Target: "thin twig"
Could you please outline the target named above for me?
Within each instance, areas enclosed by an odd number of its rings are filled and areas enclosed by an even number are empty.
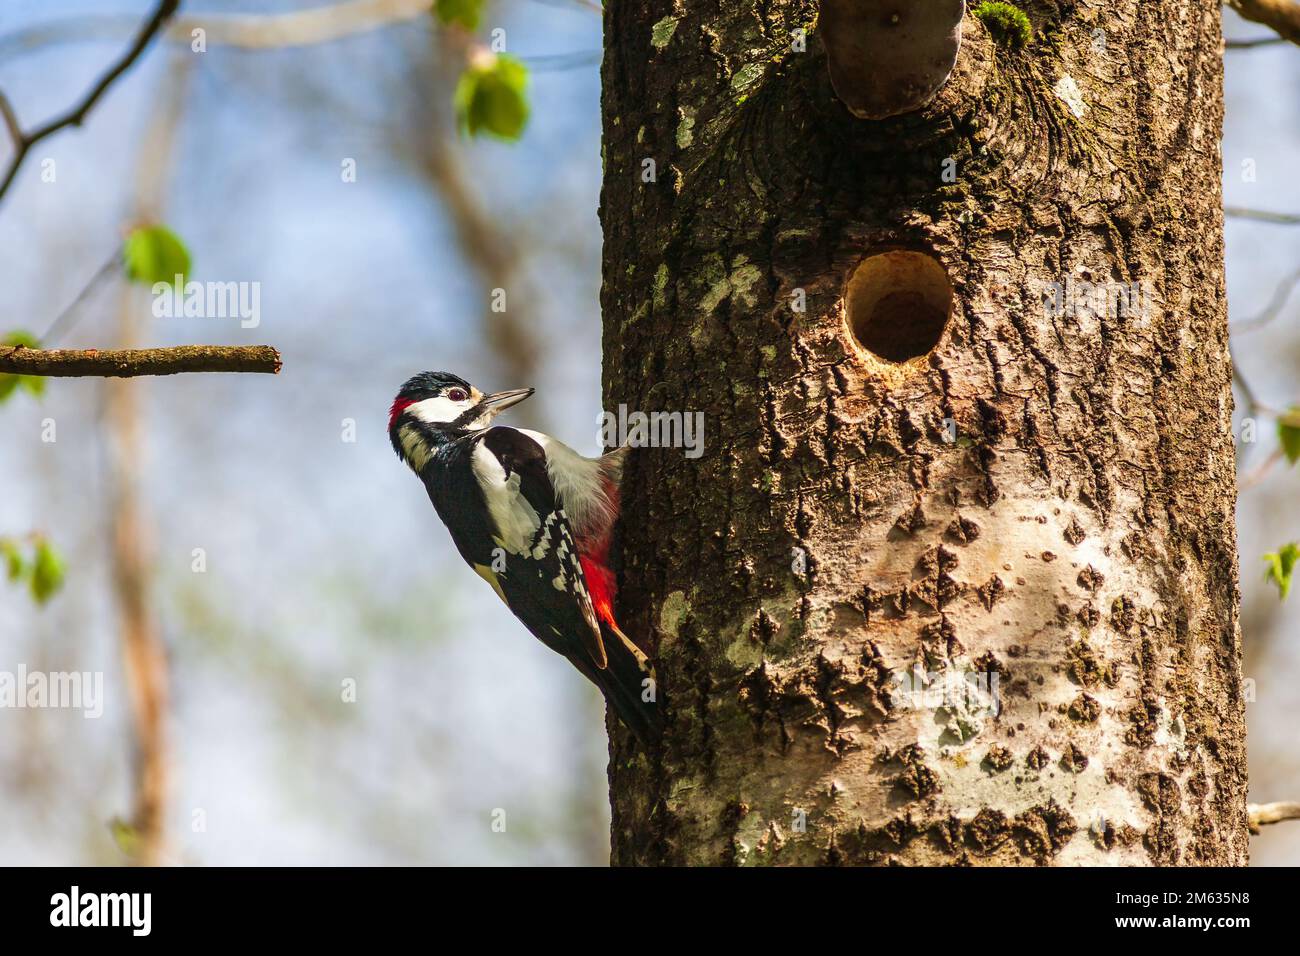
[[[1261,826],[1291,820],[1300,819],[1300,802],[1275,802],[1266,804],[1249,804],[1247,808],[1248,812],[1248,825],[1251,833],[1258,834]]]
[[[1232,363],[1233,381],[1242,395],[1245,404],[1242,437],[1245,438],[1244,418],[1253,419],[1261,415],[1276,418],[1279,413],[1262,403],[1241,369],[1239,363],[1234,359]],[[1264,479],[1272,468],[1281,458],[1281,448],[1275,448],[1270,456],[1262,465],[1243,475],[1239,479],[1240,490],[1243,492]],[[1242,471],[1252,456],[1249,450],[1238,444],[1238,472]]]
[[[54,345],[68,332],[74,327],[79,318],[78,308],[88,297],[102,279],[120,266],[121,260],[121,250],[115,250],[112,256],[99,268],[71,302],[52,322],[46,332],[39,340],[40,345],[47,348]]]
[[[47,350],[5,346],[0,348],[0,373],[61,377],[128,377],[198,372],[278,373],[282,365],[279,351],[269,346],[195,346],[191,345],[148,349],[73,350],[67,349]]]
[[[1267,409],[1260,403],[1253,389],[1242,372],[1237,362],[1233,361],[1232,369],[1233,379],[1241,391],[1247,407],[1247,411],[1252,417],[1262,411],[1269,413]]]
[[[17,145],[23,138],[21,125],[13,108],[6,95],[0,90],[0,112],[12,142]]]
[[[1262,24],[1272,29],[1284,39],[1293,43],[1300,44],[1300,4],[1290,0],[1226,0],[1227,4],[1246,20]]]
[[[1265,480],[1274,468],[1283,460],[1284,454],[1281,448],[1274,448],[1265,461],[1246,475],[1239,479],[1239,491],[1243,493],[1255,487]]]
[[[344,0],[283,13],[259,14],[200,13],[177,16],[160,36],[168,43],[191,45],[200,33],[206,46],[248,50],[281,49],[327,43],[429,16],[432,6],[431,0]],[[19,56],[51,44],[88,41],[107,41],[125,37],[135,28],[134,20],[120,14],[70,17],[43,23],[0,37],[0,58]]]
[[[1229,40],[1225,41],[1225,49],[1250,49],[1281,44],[1287,42],[1285,39],[1279,36],[1237,40]]]
[[[534,72],[555,72],[589,67],[599,65],[604,54],[599,49],[589,51],[575,51],[567,53],[549,54],[521,55],[520,59]]]
[[[307,9],[275,14],[207,14],[183,17],[168,30],[167,38],[191,42],[193,30],[204,30],[206,43],[247,49],[278,49],[323,43],[381,28],[429,14],[433,5],[427,0],[347,0],[341,3],[331,3]]]
[[[595,0],[538,0],[539,3],[550,6],[564,7],[577,6],[592,12],[603,13],[603,5]]]
[[[1300,225],[1300,215],[1251,209],[1243,207],[1228,206],[1224,208],[1226,215],[1233,218],[1239,218],[1275,224],[1292,225]]]
[[[14,155],[0,185],[0,200],[5,195],[29,150],[42,140],[63,128],[80,125],[91,110],[111,85],[135,63],[153,38],[178,9],[180,0],[160,0],[159,5],[150,19],[140,31],[131,47],[100,79],[76,107],[27,133],[19,133],[14,140]],[[19,128],[11,106],[5,98],[3,107],[6,123],[12,135]]]
[[[1268,305],[1261,312],[1254,316],[1236,323],[1230,323],[1230,329],[1234,332],[1244,332],[1253,331],[1271,322],[1280,315],[1295,289],[1300,283],[1300,270],[1297,270],[1279,283]]]

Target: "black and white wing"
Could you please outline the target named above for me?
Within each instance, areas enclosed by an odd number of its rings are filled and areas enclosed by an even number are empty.
[[[510,608],[540,641],[579,664],[602,671],[608,666],[607,652],[585,579],[571,521],[548,473],[545,451],[532,437],[514,428],[499,426],[485,430],[477,439],[471,455],[471,465],[485,498],[486,508],[495,526],[493,539],[499,550],[496,561],[480,574],[489,579]]]

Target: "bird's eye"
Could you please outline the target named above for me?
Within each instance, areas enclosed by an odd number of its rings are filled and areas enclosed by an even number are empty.
[[[447,397],[454,402],[463,402],[468,398],[468,394],[464,389],[458,388],[453,388],[448,393]]]

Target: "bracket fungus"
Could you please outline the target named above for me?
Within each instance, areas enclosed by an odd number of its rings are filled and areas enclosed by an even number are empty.
[[[828,66],[835,94],[856,117],[878,120],[918,110],[932,100],[951,75],[960,49],[965,0],[822,0],[818,29],[828,55]]]

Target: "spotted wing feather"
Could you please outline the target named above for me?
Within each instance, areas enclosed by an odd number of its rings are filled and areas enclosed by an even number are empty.
[[[475,454],[489,453],[500,466],[507,491],[496,505],[498,511],[523,508],[535,516],[536,527],[529,538],[517,533],[513,540],[502,540],[507,553],[504,573],[498,575],[498,581],[510,608],[544,643],[572,658],[574,650],[566,645],[575,640],[581,644],[591,665],[602,671],[608,666],[608,657],[584,574],[572,525],[547,473],[545,454],[539,443],[517,429],[501,426],[485,430],[481,439],[482,449]]]

